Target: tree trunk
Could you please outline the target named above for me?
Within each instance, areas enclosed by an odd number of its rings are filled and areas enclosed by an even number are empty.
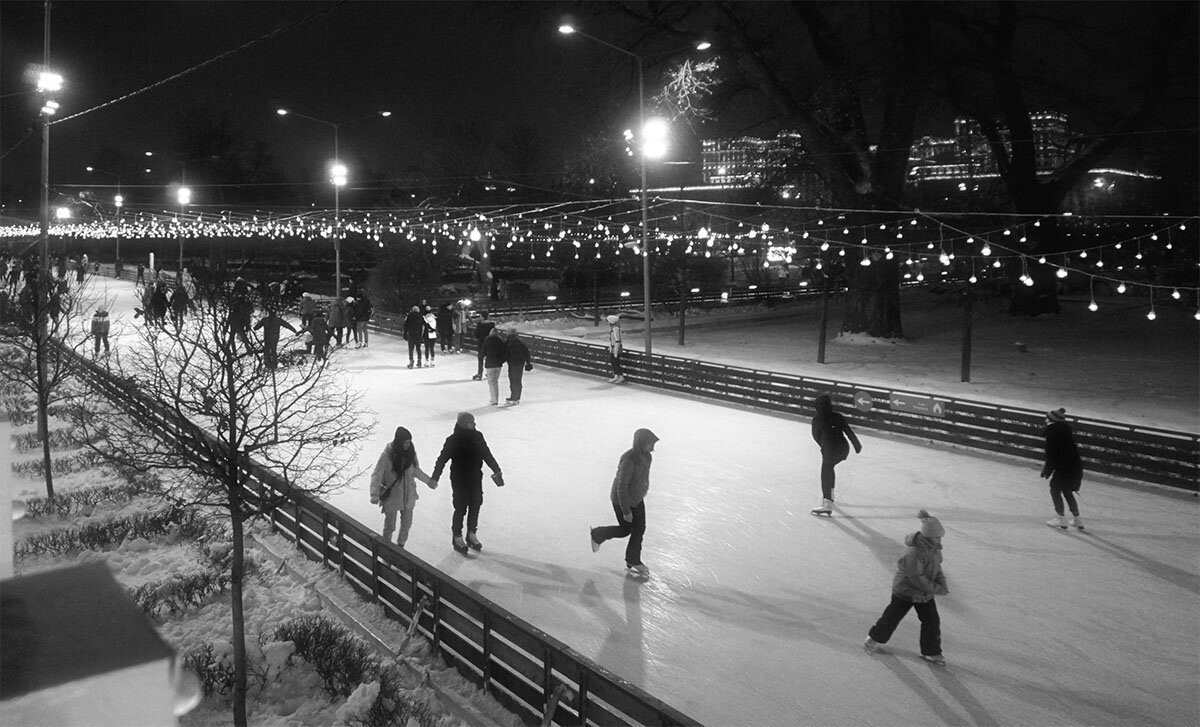
[[[38,321],[36,359],[38,380],[37,399],[37,430],[42,446],[44,477],[46,488],[47,497],[51,499],[54,495],[51,450],[48,427],[49,385],[46,379],[46,373],[49,335],[43,321]],[[42,313],[43,319],[46,314]]]
[[[233,542],[231,573],[231,593],[232,631],[234,662],[234,680],[232,697],[235,727],[247,727],[246,695],[247,689],[247,672],[243,602],[244,556],[244,528],[239,485],[231,482],[229,500]]]
[[[888,260],[880,255],[868,266],[852,263],[846,266],[849,291],[847,298],[847,307],[842,327],[843,333],[861,333],[880,338],[903,338],[899,294],[899,266],[895,260]]]

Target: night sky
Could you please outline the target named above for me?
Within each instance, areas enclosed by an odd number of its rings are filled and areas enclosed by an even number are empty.
[[[179,156],[175,130],[181,114],[223,114],[248,137],[265,140],[280,174],[292,180],[315,177],[333,154],[333,129],[308,120],[274,114],[280,106],[337,124],[390,109],[390,119],[369,118],[340,127],[341,157],[362,177],[364,167],[393,174],[429,172],[428,156],[455,152],[454,135],[464,127],[481,126],[498,135],[511,128],[531,126],[539,149],[535,171],[558,174],[572,138],[593,130],[615,135],[636,116],[636,83],[630,60],[595,43],[557,33],[565,6],[553,3],[383,2],[53,2],[51,10],[51,65],[66,78],[58,120],[152,85],[274,31],[279,33],[161,86],[51,127],[51,184],[115,184],[113,177],[89,175],[84,169],[105,146]],[[30,207],[29,190],[37,187],[39,134],[21,140],[36,123],[39,100],[21,77],[25,67],[42,59],[43,3],[7,1],[2,4],[3,150],[9,152],[0,168],[8,210]],[[588,27],[595,34],[621,43],[629,29]],[[138,183],[132,174],[122,184]]]

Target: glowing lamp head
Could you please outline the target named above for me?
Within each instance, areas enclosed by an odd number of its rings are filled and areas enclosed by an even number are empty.
[[[700,40],[696,45],[696,50],[702,51],[710,49],[713,45],[711,43],[705,40]]]
[[[118,195],[114,196],[114,205],[119,208],[123,206],[124,199],[122,195]]]
[[[1096,302],[1093,300],[1089,303],[1088,310],[1094,312],[1098,310],[1098,306]]]
[[[567,35],[575,33],[576,29],[572,25],[568,24],[563,24],[558,27],[558,32],[561,34]]]
[[[645,121],[642,130],[642,151],[645,158],[656,159],[664,157],[669,149],[669,124],[666,119],[655,117]]]
[[[42,93],[59,91],[62,89],[64,80],[61,74],[48,71],[43,71],[38,75],[37,84],[37,90]]]
[[[285,116],[289,113],[288,109],[280,108],[276,110],[277,115],[284,116]]]
[[[71,215],[71,210],[67,207],[59,207],[55,209],[55,215],[56,219],[63,220],[70,219]]]
[[[177,200],[180,205],[188,205],[191,200],[191,190],[186,187],[182,187],[176,191]]]

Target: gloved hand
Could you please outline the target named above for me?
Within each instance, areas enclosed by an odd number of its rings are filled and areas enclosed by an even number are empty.
[[[861,453],[862,449],[862,445],[855,445],[855,453],[857,454]]]
[[[372,496],[370,499],[370,503],[373,505],[378,505],[379,501],[378,497]]]
[[[533,368],[532,364],[526,364],[524,368],[525,371],[531,371],[534,369]]]
[[[1051,472],[1044,468],[1040,475],[1042,479],[1046,479],[1050,478],[1051,474]]]
[[[633,518],[632,511],[622,513],[622,517],[625,522],[632,522]]]
[[[492,479],[498,487],[502,487],[505,485],[501,471],[496,471],[491,476]]]

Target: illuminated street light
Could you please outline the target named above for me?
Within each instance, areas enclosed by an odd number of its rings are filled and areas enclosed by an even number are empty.
[[[176,280],[179,280],[184,268],[183,260],[184,260],[183,254],[184,248],[183,236],[178,215],[176,221],[176,229],[179,248],[179,260],[176,275]],[[189,187],[179,187],[176,192],[176,199],[183,213],[185,207],[190,204],[192,192]]]
[[[377,117],[388,118],[393,114],[389,111],[381,110],[369,115],[341,122],[333,122],[289,110],[285,108],[277,108],[276,114],[280,116],[292,115],[332,127],[334,132],[334,160],[330,169],[331,176],[330,180],[334,187],[335,215],[335,295],[341,297],[341,233],[340,210],[340,188],[347,184],[348,173],[346,167],[339,162],[340,157],[339,142],[339,128],[345,125]]]
[[[55,210],[55,215],[56,219],[61,220],[71,219],[71,211],[69,207],[57,207]]]

